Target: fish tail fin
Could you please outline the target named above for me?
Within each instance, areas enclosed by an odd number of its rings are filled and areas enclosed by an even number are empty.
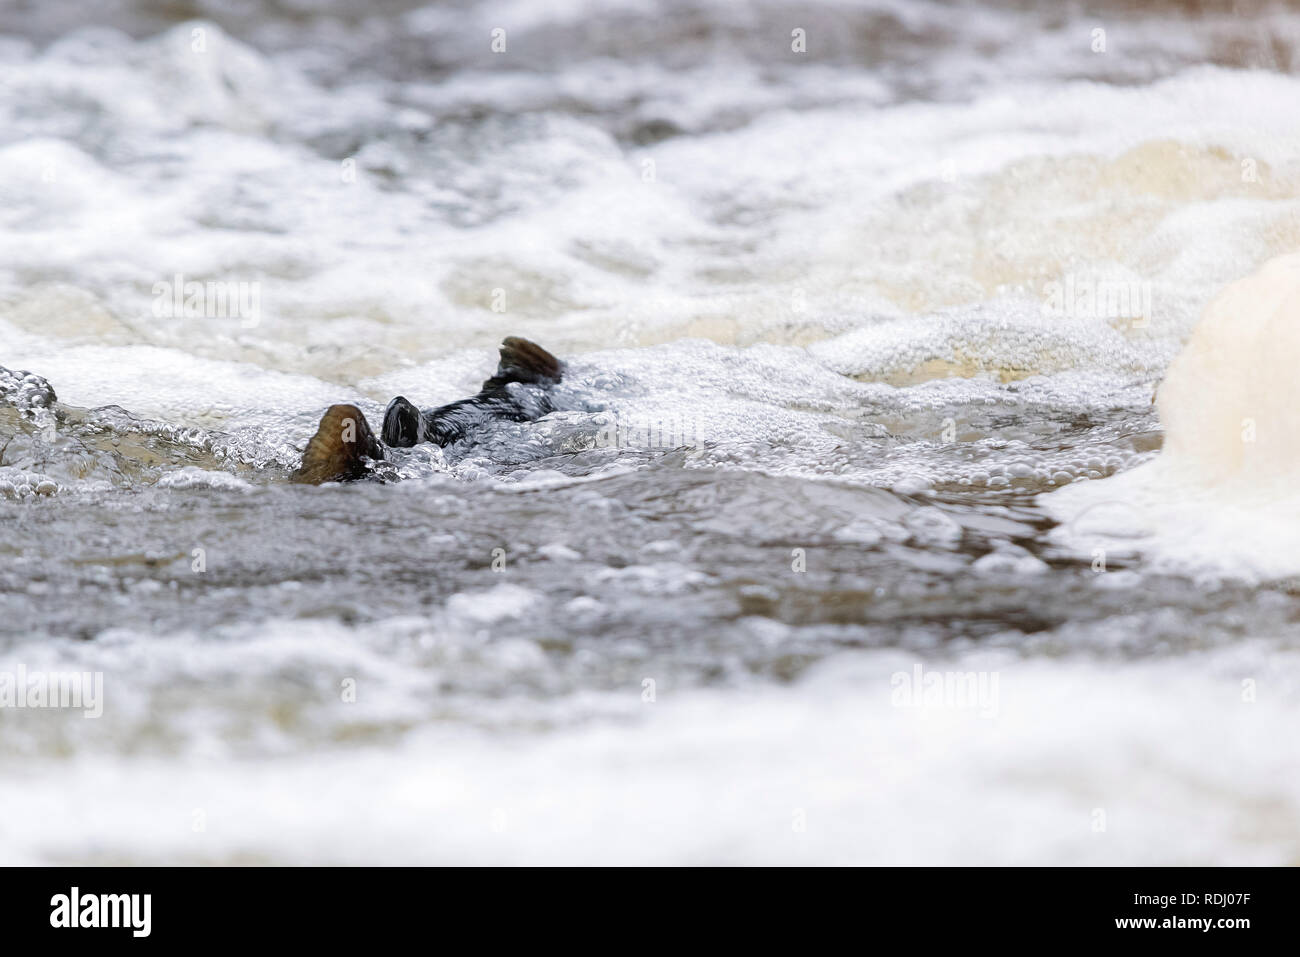
[[[563,367],[559,360],[549,352],[532,341],[512,336],[504,339],[500,347],[500,361],[495,375],[483,384],[484,391],[501,387],[513,382],[541,385],[550,385],[562,381]]]
[[[317,431],[309,441],[300,466],[291,476],[291,482],[317,485],[327,482],[355,480],[363,477],[368,470],[364,460],[383,458],[382,448],[375,438],[365,417],[356,406],[349,404],[336,404],[329,407],[322,417]]]

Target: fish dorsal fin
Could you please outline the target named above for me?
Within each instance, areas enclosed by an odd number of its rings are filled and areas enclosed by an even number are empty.
[[[356,406],[349,404],[336,404],[329,407],[321,419],[317,432],[311,438],[304,453],[301,466],[291,475],[291,481],[302,484],[321,484],[326,482],[354,480],[363,477],[368,470],[364,460],[382,458],[383,452],[363,414]]]

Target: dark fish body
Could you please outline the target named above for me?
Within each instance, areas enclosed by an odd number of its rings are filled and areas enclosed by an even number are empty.
[[[465,438],[494,421],[532,421],[554,410],[545,388],[561,382],[563,367],[552,354],[531,341],[510,336],[501,342],[499,367],[474,396],[423,412],[401,395],[392,400],[386,410],[379,442],[359,409],[351,405],[334,405],[325,413],[304,454],[302,465],[290,476],[293,482],[308,484],[355,480],[368,474],[367,460],[383,459],[383,445],[406,448],[427,441],[444,447]],[[520,386],[542,387],[525,389]]]

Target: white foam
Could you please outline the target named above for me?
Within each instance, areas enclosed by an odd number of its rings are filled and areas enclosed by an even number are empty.
[[[896,319],[894,360],[947,340],[992,368],[1023,359],[1033,371],[1089,367],[1160,368],[1219,280],[1277,251],[1297,205],[1283,186],[1294,170],[1296,78],[1204,68],[1141,89],[1084,83],[983,88],[972,103],[882,105],[878,77],[843,73],[845,104],[782,108],[778,94],[797,104],[803,79],[775,91],[745,75],[679,82],[664,109],[707,116],[741,89],[765,90],[752,123],[628,148],[592,123],[552,112],[478,124],[433,123],[422,146],[393,128],[391,90],[367,81],[320,88],[288,57],[269,57],[197,22],[143,41],[95,39],[103,53],[70,70],[74,44],[41,52],[5,47],[25,110],[7,118],[27,135],[0,148],[0,180],[13,194],[0,251],[0,295],[31,296],[34,279],[71,286],[105,312],[122,344],[142,342],[277,372],[309,375],[371,391],[419,386],[418,377],[467,347],[487,350],[504,334],[522,332],[568,353],[702,336],[723,344],[818,342],[839,371],[880,375],[878,321]],[[1154,284],[1158,314],[1149,333],[1048,323],[1002,330],[995,324],[1062,270],[1131,270]],[[263,318],[253,329],[225,322],[160,322],[150,315],[152,285],[175,276],[261,282]],[[111,118],[115,137],[80,135],[67,97]],[[353,181],[314,142],[358,136]],[[506,71],[478,94],[511,105],[521,78]],[[163,83],[179,92],[181,109],[151,107],[148,93]],[[913,321],[945,307],[958,309],[948,326]],[[1258,163],[1260,183],[1241,182],[1241,160]],[[427,102],[432,116],[467,106],[437,99]],[[190,49],[195,29],[207,31],[207,53]],[[56,321],[47,334],[56,343],[74,331]],[[994,304],[982,318],[967,307]]]
[[[1274,654],[1267,669],[1242,648],[1170,659],[1108,663],[1029,660],[998,653],[920,661],[895,651],[834,657],[791,688],[680,692],[661,682],[653,703],[644,703],[639,680],[598,706],[606,716],[545,732],[495,735],[426,725],[382,746],[321,744],[311,753],[259,758],[257,751],[283,747],[277,739],[242,741],[247,757],[220,741],[203,712],[172,724],[186,745],[169,758],[82,753],[66,759],[24,757],[21,775],[0,778],[6,815],[5,864],[34,864],[102,858],[135,863],[254,860],[288,864],[602,864],[860,864],[1283,865],[1300,854],[1300,768],[1295,750],[1277,745],[1276,729],[1294,724],[1297,710],[1285,690],[1300,681],[1295,654]],[[334,673],[359,675],[357,704],[333,706],[346,722],[404,722],[419,712],[428,679],[410,679],[357,650],[328,632],[273,642],[277,662],[327,657]],[[917,668],[998,674],[995,708],[899,707],[892,704],[896,675]],[[218,644],[231,675],[267,659],[254,644],[246,653]],[[1251,704],[1241,700],[1246,677],[1271,690]],[[505,658],[536,667],[535,650],[506,649]],[[123,709],[121,680],[104,692],[113,709]],[[579,696],[560,704],[585,714],[594,703]],[[192,827],[197,809],[206,827]]]
[[[1295,413],[1300,404],[1300,253],[1273,259],[1255,273],[1230,285],[1212,302],[1158,390],[1158,408],[1166,435],[1159,458],[1130,472],[1108,479],[1065,489],[1042,500],[1065,524],[1057,536],[1073,547],[1106,548],[1108,543],[1128,553],[1137,552],[1163,567],[1216,571],[1258,580],[1300,574],[1300,417]]]

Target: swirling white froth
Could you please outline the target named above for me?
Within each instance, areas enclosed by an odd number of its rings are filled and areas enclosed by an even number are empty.
[[[1104,3],[1105,50],[1096,48],[1098,6],[922,0],[383,0],[0,3],[0,675],[26,670],[103,672],[106,708],[99,719],[26,709],[0,715],[0,863],[806,863],[1293,864],[1300,860],[1300,759],[1284,738],[1298,718],[1300,595],[1226,580],[1284,575],[1299,563],[1296,259],[1275,261],[1201,315],[1221,288],[1300,247],[1300,14],[1275,3],[1256,17],[1191,2]],[[473,445],[389,450],[380,481],[308,487],[285,482],[328,404],[352,402],[376,425],[395,394],[429,408],[476,392],[507,334],[532,338],[567,362],[552,415],[484,426]],[[897,706],[890,687],[917,668],[999,675],[1001,699],[991,711]]]
[[[1259,578],[1277,578],[1300,573],[1300,354],[1300,253],[1273,258],[1253,275],[1233,283],[1214,299],[1159,388],[1158,407],[1166,438],[1159,457],[1134,470],[1088,485],[1068,488],[1045,498],[1045,504],[1066,522],[1060,537],[1076,547],[1104,548],[1108,537],[1124,539],[1120,551],[1141,554],[1160,566]]]

